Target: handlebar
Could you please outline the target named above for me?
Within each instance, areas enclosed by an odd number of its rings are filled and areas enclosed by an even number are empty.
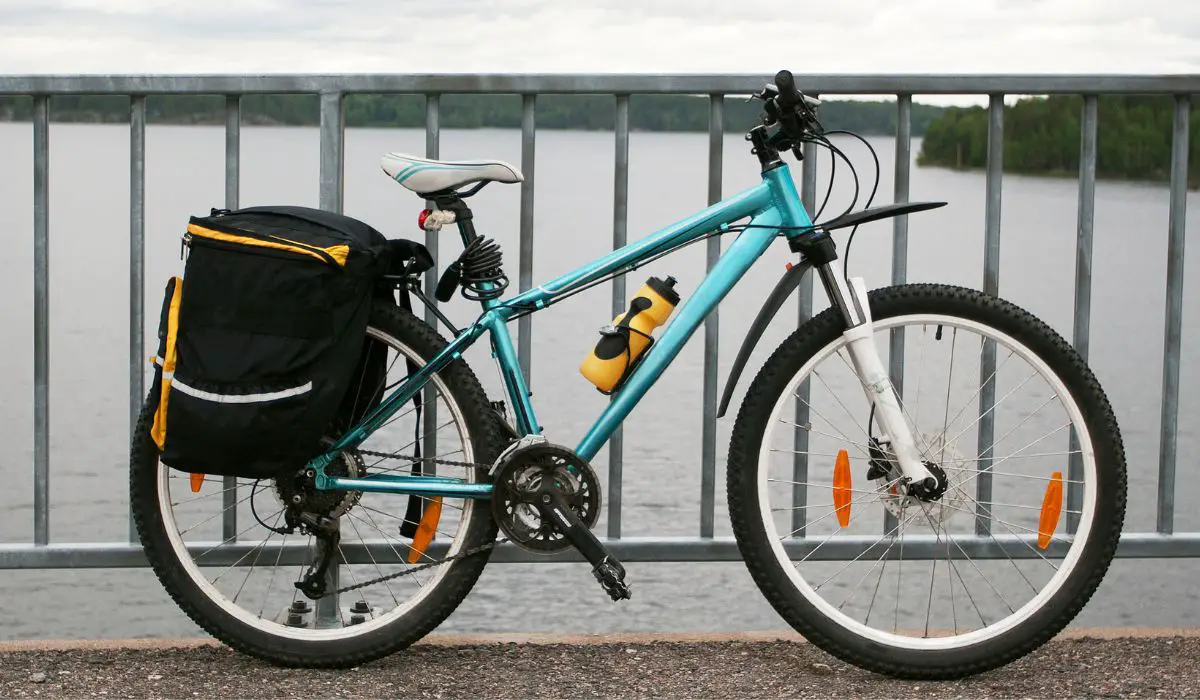
[[[769,127],[778,125],[778,130],[765,138],[772,147],[780,150],[791,149],[799,156],[798,145],[808,137],[821,132],[821,127],[813,110],[821,104],[820,100],[807,96],[796,88],[794,76],[787,70],[781,70],[775,75],[774,84],[768,84],[756,97],[765,101],[763,125]]]

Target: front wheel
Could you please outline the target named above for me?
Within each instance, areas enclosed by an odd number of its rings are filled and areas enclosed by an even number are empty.
[[[924,463],[940,484],[930,492],[906,488],[849,357],[840,314],[828,309],[797,330],[774,352],[749,388],[733,429],[728,460],[729,509],[736,540],[754,581],[778,613],[810,641],[846,661],[874,671],[909,678],[954,678],[1003,665],[1037,648],[1069,623],[1097,588],[1113,556],[1124,518],[1126,485],[1124,453],[1117,423],[1100,385],[1078,354],[1046,324],[1008,302],[969,289],[924,284],[883,288],[868,294],[877,348],[886,366],[904,368],[893,380]]]

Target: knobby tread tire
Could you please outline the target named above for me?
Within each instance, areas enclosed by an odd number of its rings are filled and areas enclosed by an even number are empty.
[[[876,320],[919,313],[948,315],[974,321],[1007,333],[1028,347],[1057,374],[1078,404],[1092,438],[1097,468],[1097,502],[1090,537],[1074,571],[1045,605],[1022,623],[996,637],[963,648],[941,651],[920,651],[887,646],[859,636],[825,617],[796,590],[773,553],[761,518],[757,482],[758,460],[765,427],[779,398],[803,364],[840,335],[845,325],[835,308],[819,314],[792,333],[770,356],[750,386],[739,410],[729,448],[727,482],[729,510],[736,541],[753,580],[776,611],[807,640],[842,660],[878,673],[909,679],[951,679],[975,674],[1010,663],[1036,649],[1061,631],[1082,609],[1101,582],[1115,552],[1124,519],[1127,477],[1124,451],[1116,418],[1098,381],[1077,352],[1049,326],[1016,305],[972,289],[932,284],[914,284],[881,288],[868,293],[872,315]]]
[[[490,550],[448,564],[449,569],[434,591],[415,607],[377,630],[347,639],[324,641],[297,640],[271,635],[237,620],[204,595],[179,564],[168,540],[158,503],[158,453],[149,435],[151,401],[146,403],[132,438],[130,484],[133,516],[142,545],[154,572],[174,601],[194,622],[221,641],[239,651],[281,666],[317,668],[348,668],[381,658],[403,649],[425,636],[447,618],[469,593],[489,559]],[[439,373],[464,415],[477,463],[492,463],[506,444],[501,425],[474,373],[460,358]],[[428,361],[447,343],[436,331],[412,314],[392,304],[376,302],[371,311],[370,325],[403,343]],[[486,504],[480,503],[473,516],[462,549],[479,546],[494,541],[498,530]],[[486,470],[480,470],[479,478],[486,478]]]

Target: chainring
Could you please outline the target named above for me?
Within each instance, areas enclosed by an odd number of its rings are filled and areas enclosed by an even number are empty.
[[[587,462],[567,447],[541,442],[518,448],[504,456],[496,466],[493,479],[492,511],[498,526],[511,542],[526,550],[539,553],[553,553],[569,548],[571,543],[554,523],[543,519],[535,501],[541,495],[544,484],[557,490],[572,511],[589,529],[596,524],[601,506],[601,490],[597,475]]]

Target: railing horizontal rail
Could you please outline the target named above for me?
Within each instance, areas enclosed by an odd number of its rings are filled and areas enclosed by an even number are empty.
[[[320,93],[324,92],[357,93],[677,94],[746,94],[760,89],[768,75],[727,75],[519,74],[387,74],[297,75],[282,74],[262,76],[207,75],[54,75],[0,76],[0,94],[183,94]],[[957,75],[838,75],[797,73],[797,83],[804,91],[816,94],[1102,94],[1177,94],[1200,93],[1200,75]]]
[[[148,566],[140,546],[127,544],[81,543],[51,545],[30,550],[20,545],[0,545],[0,569],[97,568],[134,568]],[[601,539],[622,562],[741,562],[742,558],[734,538],[643,538]],[[1141,533],[1122,536],[1116,556],[1131,558],[1200,558],[1200,533],[1180,533],[1171,536]],[[1062,555],[1053,545],[1046,550],[1034,550],[1032,538],[997,535],[986,537],[963,537],[954,541],[963,548],[950,553],[950,559],[989,558],[1036,559],[1041,554]],[[549,563],[582,562],[582,557],[572,550],[552,555],[532,553],[506,543],[498,546],[488,561],[500,563]],[[852,559],[876,544],[875,553],[880,551],[877,537],[839,539],[819,548],[809,561],[842,561]],[[201,566],[229,566],[259,546],[257,542],[243,542],[212,549],[213,543],[196,543],[189,546],[194,555],[210,551],[202,560]],[[947,558],[946,542],[931,535],[905,537],[905,558]],[[393,554],[386,543],[343,545],[344,562],[352,564],[371,564]],[[278,565],[293,566],[307,563],[305,545],[285,545]],[[793,557],[802,557],[814,550],[818,543],[797,539],[786,542],[783,548]],[[280,547],[275,543],[262,549],[264,558],[274,563]],[[440,556],[447,545],[434,543],[427,552],[432,557]]]

